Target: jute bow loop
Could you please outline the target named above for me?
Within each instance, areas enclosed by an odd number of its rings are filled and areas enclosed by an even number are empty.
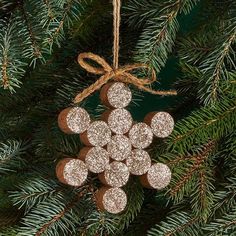
[[[154,90],[146,86],[150,85],[156,81],[156,75],[155,71],[146,64],[142,64],[136,63],[137,64],[127,65],[123,66],[116,69],[112,68],[104,59],[97,55],[92,53],[81,53],[78,57],[78,63],[87,71],[93,74],[102,75],[97,81],[84,90],[74,98],[74,103],[78,103],[82,101],[94,92],[98,90],[105,84],[110,80],[114,80],[134,85],[141,90],[143,90],[152,94],[161,95],[176,95],[177,93],[175,90],[165,91]],[[138,69],[146,69],[151,74],[150,78],[138,78],[131,72]],[[101,67],[96,67],[88,63],[88,60],[93,61]]]

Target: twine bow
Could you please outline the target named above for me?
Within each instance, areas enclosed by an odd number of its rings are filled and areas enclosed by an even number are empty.
[[[94,92],[99,89],[110,80],[114,80],[122,82],[131,84],[135,86],[141,90],[143,90],[152,94],[161,95],[176,95],[177,93],[175,90],[165,91],[154,90],[146,86],[150,85],[156,81],[156,75],[155,71],[145,64],[135,63],[137,64],[127,65],[113,69],[104,59],[97,55],[92,53],[81,53],[78,57],[78,63],[87,71],[93,74],[102,75],[99,79],[75,97],[74,102],[78,103],[82,101],[87,97]],[[130,72],[137,69],[147,69],[151,76],[150,78],[138,78]],[[90,60],[96,63],[102,67],[96,67],[88,63],[86,60]]]
[[[146,91],[152,94],[161,95],[175,95],[178,93],[174,90],[166,91],[153,90],[147,86],[151,84],[156,81],[156,74],[154,70],[145,64],[138,64],[126,65],[122,67],[119,67],[119,61],[118,63],[119,55],[119,38],[120,16],[121,0],[113,0],[113,25],[114,30],[113,53],[113,67],[108,64],[104,59],[97,55],[92,53],[83,53],[79,54],[78,58],[78,62],[84,69],[93,74],[102,75],[99,79],[75,97],[74,103],[78,103],[82,101],[87,97],[97,90],[98,90],[105,84],[110,80],[114,80],[123,82],[131,84],[142,90]],[[132,71],[138,69],[147,69],[151,76],[151,78],[138,78],[132,74]],[[95,67],[89,64],[86,60],[90,60],[95,62],[102,67]]]

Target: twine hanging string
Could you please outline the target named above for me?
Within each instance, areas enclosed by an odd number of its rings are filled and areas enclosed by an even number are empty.
[[[166,91],[154,90],[147,86],[150,85],[156,81],[156,74],[154,69],[145,64],[137,63],[120,67],[119,66],[119,38],[120,16],[121,0],[113,0],[113,21],[114,31],[113,54],[113,67],[108,64],[103,58],[95,54],[89,52],[79,54],[78,59],[78,63],[87,71],[93,74],[101,75],[101,77],[95,82],[76,96],[73,103],[80,103],[86,98],[94,92],[98,90],[105,84],[110,80],[114,80],[134,85],[139,89],[148,92],[152,94],[165,96],[168,95],[177,95],[177,91],[173,90]],[[150,78],[138,78],[131,72],[138,69],[144,69],[148,71],[151,76]],[[101,67],[96,67],[88,63],[88,60],[93,61]]]
[[[113,27],[114,33],[113,51],[113,67],[116,71],[118,69],[119,65],[119,38],[120,20],[120,16],[121,0],[113,0]]]

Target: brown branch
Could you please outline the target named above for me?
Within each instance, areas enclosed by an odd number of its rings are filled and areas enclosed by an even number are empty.
[[[97,8],[97,10],[93,10],[91,13],[86,16],[86,17],[80,24],[76,29],[73,34],[75,34],[73,35],[77,34],[85,23],[87,21],[94,15],[95,15],[96,12],[100,10],[100,9]]]
[[[202,209],[205,209],[205,200],[204,202],[205,198],[206,189],[205,182],[205,174],[203,170],[201,170],[199,171],[200,183],[200,193],[201,205]]]
[[[198,131],[199,130],[203,129],[212,124],[226,117],[227,114],[228,116],[228,113],[234,112],[235,109],[236,111],[236,106],[231,107],[229,110],[228,110],[222,113],[215,119],[213,119],[201,124],[202,125],[199,125],[195,128],[194,128],[186,133],[181,135],[176,136],[176,137],[173,141],[173,143],[176,143],[187,136],[189,136],[194,133]]]
[[[49,0],[43,0],[44,3],[47,7],[48,11],[48,15],[50,19],[51,22],[55,17],[49,2]]]
[[[185,228],[186,228],[196,222],[198,219],[197,217],[190,219],[188,222],[177,228],[169,232],[166,232],[164,236],[170,236],[178,232],[183,232]]]
[[[9,78],[7,74],[7,67],[8,59],[7,61],[7,57],[6,53],[3,57],[2,70],[2,82],[4,89],[8,88],[10,84],[9,82]]]
[[[40,236],[54,223],[59,220],[70,210],[74,207],[77,203],[84,195],[87,191],[87,189],[85,189],[79,193],[73,200],[72,198],[72,201],[68,203],[69,204],[65,206],[64,210],[63,210],[52,218],[49,222],[43,225],[35,235],[36,236]]]
[[[55,30],[55,31],[52,36],[48,39],[48,43],[52,43],[53,42],[55,37],[57,37],[57,36],[62,28],[64,24],[66,17],[71,7],[74,0],[70,0],[68,3],[68,4],[65,10],[62,18],[59,24],[59,25]]]
[[[218,63],[217,61],[216,67],[213,72],[213,88],[212,95],[214,99],[216,98],[217,94],[217,90],[220,79],[220,75],[222,70],[222,65],[227,54],[228,54],[231,44],[235,41],[236,35],[236,29],[233,34],[229,37],[228,41],[225,46],[222,54],[219,58]]]
[[[165,163],[169,166],[177,165],[183,161],[190,160],[194,160],[194,157],[186,156],[182,156],[175,158],[175,159]]]
[[[34,55],[37,59],[38,58],[42,55],[40,48],[37,44],[36,36],[34,34],[32,27],[28,18],[28,15],[23,3],[21,7],[22,14],[26,24],[27,29],[29,33],[30,38],[34,53]]]
[[[205,145],[204,144],[203,150],[198,154],[192,157],[192,158],[194,161],[194,163],[187,173],[183,176],[175,186],[175,187],[170,190],[170,195],[173,196],[184,186],[184,184],[190,180],[195,172],[196,172],[209,155],[213,148],[214,148],[215,142],[213,141],[208,141],[210,142]]]
[[[180,6],[180,0],[177,0],[176,2],[168,6],[169,7],[176,7],[176,9],[171,11],[167,16],[167,20],[165,22],[163,27],[159,33],[157,34],[156,39],[154,43],[154,46],[152,51],[148,58],[149,58],[149,62],[153,60],[152,59],[154,56],[154,52],[156,52],[157,48],[162,40],[165,38],[167,30],[167,27],[171,21],[175,18],[178,13]],[[148,62],[147,64],[149,64]]]

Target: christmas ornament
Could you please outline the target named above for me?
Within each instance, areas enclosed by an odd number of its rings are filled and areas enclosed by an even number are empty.
[[[171,171],[166,165],[159,163],[151,164],[151,158],[145,148],[149,147],[153,140],[154,136],[161,138],[165,138],[172,132],[174,125],[174,121],[170,114],[163,112],[154,112],[150,113],[145,117],[144,122],[135,123],[130,113],[126,108],[132,100],[132,94],[127,84],[131,84],[142,90],[153,94],[162,95],[176,95],[176,91],[156,91],[147,86],[156,81],[155,71],[144,64],[140,64],[126,65],[120,68],[118,63],[119,41],[120,0],[113,0],[114,8],[114,56],[113,67],[108,64],[104,59],[99,56],[92,53],[81,53],[78,57],[78,63],[88,72],[102,76],[98,80],[75,97],[74,102],[77,105],[94,92],[101,88],[100,96],[102,103],[109,108],[102,116],[100,120],[92,122],[86,110],[78,106],[67,108],[60,113],[58,119],[59,128],[66,133],[75,133],[80,134],[80,139],[85,146],[80,152],[77,159],[73,159],[65,158],[58,163],[56,170],[58,179],[63,183],[75,186],[81,186],[86,180],[89,171],[98,175],[98,177],[103,185],[96,193],[96,202],[98,207],[111,213],[115,214],[119,213],[125,209],[127,202],[127,197],[125,192],[120,188],[128,182],[130,175],[135,175],[140,176],[140,180],[144,187],[157,189],[161,189],[165,187],[169,184],[171,177]],[[148,69],[149,78],[138,78],[131,72],[137,69]],[[88,59],[95,62],[100,67],[95,67],[87,62]]]

